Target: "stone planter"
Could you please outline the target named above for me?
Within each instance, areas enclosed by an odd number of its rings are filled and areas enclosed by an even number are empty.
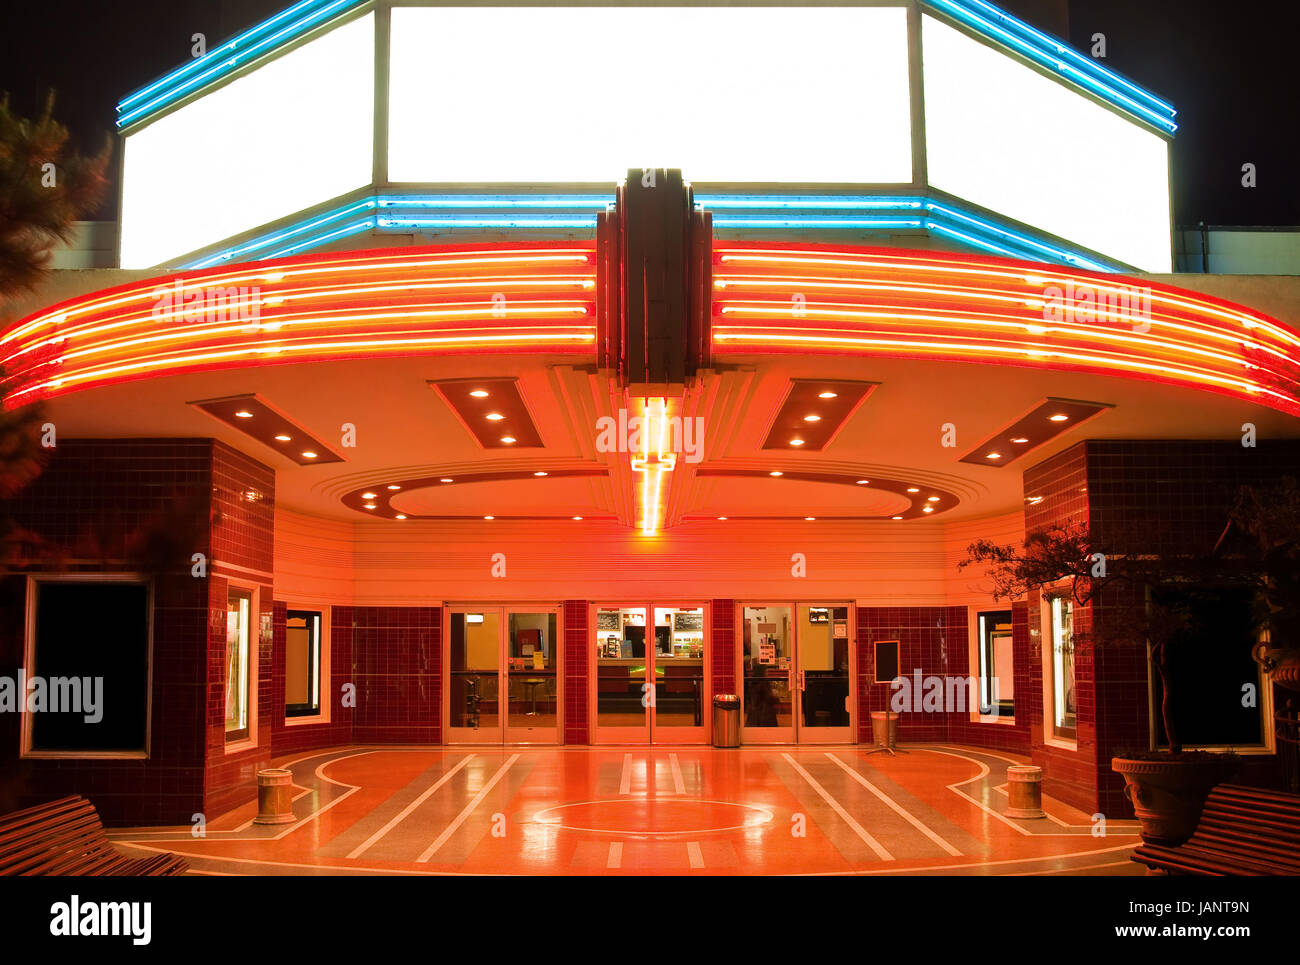
[[[1141,827],[1141,837],[1148,843],[1169,846],[1179,845],[1191,836],[1199,820],[1206,799],[1211,789],[1228,778],[1237,768],[1239,761],[1225,755],[1214,755],[1195,760],[1144,760],[1117,758],[1112,759],[1112,769],[1125,777],[1124,793],[1133,805]]]

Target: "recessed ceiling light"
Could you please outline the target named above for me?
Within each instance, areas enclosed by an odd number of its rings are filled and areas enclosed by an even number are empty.
[[[931,513],[934,511],[933,508],[934,507],[926,506],[921,510],[925,513]]]
[[[536,477],[544,477],[548,476],[548,473],[544,471],[537,471],[532,474]]]
[[[571,518],[575,521],[580,521],[584,518],[581,516],[574,516]]]
[[[783,471],[772,471],[768,474],[773,477],[779,477],[783,475]]]
[[[377,494],[372,492],[367,492],[362,494],[362,498],[368,500],[372,500],[377,498]]]
[[[1017,437],[1010,440],[1013,444],[1024,444],[1028,442],[1028,438],[1024,437]]]
[[[240,409],[234,413],[235,416],[241,418],[253,418],[253,413],[247,410]]]
[[[804,517],[805,521],[815,521],[815,517],[808,516],[810,517]]]
[[[477,398],[484,398],[488,397],[489,393],[485,390],[479,389],[470,391],[470,396]]]
[[[500,440],[503,444],[513,444],[517,441],[515,437],[509,436],[502,436]]]
[[[314,459],[318,457],[317,453],[313,451],[308,450],[302,452],[301,455],[303,458],[310,459]]]
[[[805,444],[805,440],[798,438],[794,438],[789,441],[789,445],[797,447]]]
[[[892,519],[897,520],[901,520],[903,517],[901,515],[897,515],[892,517]]]
[[[397,514],[395,518],[399,520],[404,520],[408,517],[404,514]]]
[[[867,479],[858,479],[856,485],[868,485],[870,481]]]
[[[819,422],[821,420],[821,416],[816,414],[810,414],[803,417],[803,421],[811,423]]]
[[[372,510],[376,508],[376,503],[366,503],[364,507],[368,510]]]
[[[837,393],[827,390],[819,393],[818,397],[822,399],[832,399],[837,397]]]
[[[482,519],[490,521],[495,519],[495,517],[491,515],[485,515]]]
[[[284,434],[279,434],[274,437],[277,441],[285,442],[291,441],[291,436]]]
[[[927,497],[927,501],[931,502],[935,502],[940,501],[940,496],[931,496]]]
[[[389,484],[386,488],[392,491],[396,491],[401,489],[401,486],[397,484]]]
[[[503,420],[505,416],[499,413],[494,412],[486,414],[485,418],[489,421],[494,421],[494,422]]]
[[[1002,457],[1000,453],[996,452],[990,452],[986,454],[986,458],[992,460],[996,460]]]
[[[720,516],[716,518],[720,521],[725,521],[729,518],[725,516]]]
[[[1049,420],[1055,422],[1063,422],[1068,420],[1069,416],[1065,414],[1055,414],[1051,416],[1050,415]]]
[[[918,487],[908,487],[906,491],[909,493],[916,493],[920,491]]]

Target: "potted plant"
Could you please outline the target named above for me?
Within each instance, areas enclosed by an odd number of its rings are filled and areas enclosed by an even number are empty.
[[[1294,477],[1284,477],[1266,486],[1240,488],[1233,506],[1228,526],[1220,540],[1221,547],[1244,539],[1249,553],[1260,562],[1255,571],[1257,618],[1262,630],[1261,639],[1252,654],[1275,684],[1293,691],[1300,691],[1300,487]]]
[[[1175,710],[1178,698],[1171,659],[1195,626],[1196,614],[1227,589],[1248,584],[1258,576],[1252,566],[1215,552],[1155,555],[1137,549],[1160,544],[1129,531],[1124,546],[1099,542],[1087,528],[1058,526],[1030,532],[1021,547],[981,540],[971,544],[960,567],[984,563],[993,582],[995,599],[1015,599],[1034,591],[1071,597],[1079,606],[1105,606],[1107,615],[1102,628],[1076,634],[1076,647],[1123,646],[1145,648],[1153,675],[1161,684],[1160,718],[1168,743],[1167,749],[1142,749],[1123,753],[1112,760],[1112,768],[1126,779],[1125,793],[1136,811],[1145,841],[1176,844],[1190,837],[1211,788],[1229,777],[1239,764],[1236,754],[1184,750],[1178,732]]]

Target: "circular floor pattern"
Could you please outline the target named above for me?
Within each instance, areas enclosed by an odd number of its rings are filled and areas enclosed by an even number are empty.
[[[545,808],[534,815],[534,820],[545,825],[566,830],[609,835],[658,837],[696,835],[748,830],[770,823],[774,819],[773,811],[764,807],[724,801],[661,797],[646,799],[613,799],[578,802]]]

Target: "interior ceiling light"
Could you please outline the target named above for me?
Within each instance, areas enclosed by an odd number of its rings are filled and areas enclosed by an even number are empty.
[[[510,436],[502,436],[500,441],[504,444],[508,445],[513,444],[517,441],[514,437]]]
[[[500,421],[505,418],[502,414],[494,412],[486,414],[485,418],[490,421]]]
[[[284,442],[291,441],[292,437],[286,434],[277,434],[274,438],[278,441]]]
[[[537,471],[532,474],[536,477],[544,477],[548,475],[548,473],[544,471]]]
[[[495,519],[495,517],[491,515],[486,515],[482,518],[485,520],[490,521]]]
[[[805,441],[800,438],[794,438],[789,441],[789,445],[797,447],[804,445]]]
[[[401,489],[401,486],[397,484],[389,484],[386,488],[392,491],[396,491]]]
[[[804,415],[803,420],[806,422],[813,423],[821,421],[821,416],[816,414]]]
[[[871,480],[865,479],[858,479],[856,485],[868,485]]]
[[[830,391],[824,391],[819,394],[818,398],[827,399],[833,399],[837,397],[837,393]]]
[[[779,477],[785,474],[781,471],[772,471],[768,474],[773,477]]]
[[[571,518],[575,521],[579,521],[583,520],[583,516],[574,516]]]
[[[1028,437],[1017,437],[1010,440],[1013,444],[1024,444],[1029,442]]]
[[[927,513],[931,513],[934,511],[933,508],[934,507],[926,506],[922,508],[922,512]]]
[[[1002,458],[1001,454],[997,452],[990,452],[986,454],[986,458],[992,460],[996,460]]]
[[[906,491],[909,493],[916,493],[920,491],[918,487],[908,487]]]
[[[408,517],[404,514],[397,514],[395,518],[399,520],[404,520]]]
[[[243,418],[253,418],[253,413],[249,411],[240,409],[234,413],[236,417]]]
[[[450,483],[454,482],[454,479],[450,477],[444,477],[440,478],[440,483]]]
[[[373,510],[377,508],[377,504],[373,503],[366,503],[364,507],[368,510]]]
[[[927,498],[929,502],[935,502],[940,501],[941,497],[937,496],[931,496]]]
[[[368,500],[372,500],[377,498],[377,494],[373,492],[367,492],[362,494],[362,498]]]
[[[1049,417],[1050,421],[1057,422],[1063,422],[1068,420],[1070,416],[1063,414],[1055,414]]]
[[[310,450],[306,450],[301,453],[301,456],[306,459],[313,459],[318,458],[318,453]]]
[[[486,390],[478,389],[477,390],[473,390],[469,393],[472,397],[479,398],[487,398],[489,394]]]

